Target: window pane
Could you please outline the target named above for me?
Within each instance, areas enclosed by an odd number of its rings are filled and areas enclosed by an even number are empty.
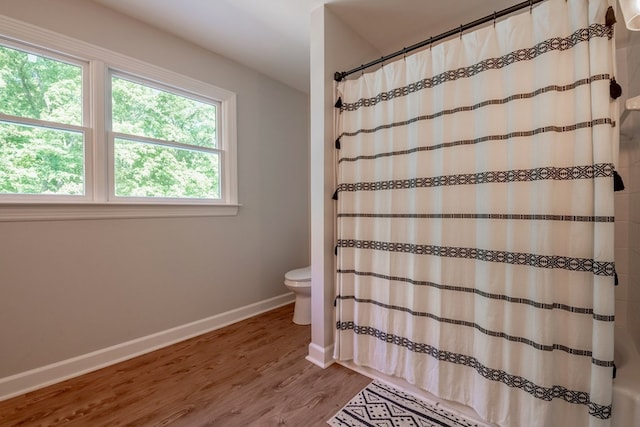
[[[67,124],[82,125],[82,67],[51,59],[6,47],[0,45],[0,112],[11,115],[44,120]]]
[[[76,132],[47,129],[0,122],[0,194],[39,194],[84,195],[84,149],[83,134]]]
[[[112,130],[116,132],[212,148],[216,147],[216,106],[122,79],[114,76],[112,80]]]
[[[128,197],[150,197],[216,199],[220,199],[219,182],[219,155],[215,153],[209,153],[163,146],[121,139],[116,139],[114,143],[115,159],[115,192],[117,196]]]

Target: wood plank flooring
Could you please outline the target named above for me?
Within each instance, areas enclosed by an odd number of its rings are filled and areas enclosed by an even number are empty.
[[[291,426],[295,427],[326,426],[325,422],[371,380],[336,364],[324,370],[304,360],[310,338],[310,327],[292,324],[293,304],[283,307],[224,328],[76,378],[8,400],[0,402],[0,426],[171,426],[217,426],[224,427],[247,426]]]

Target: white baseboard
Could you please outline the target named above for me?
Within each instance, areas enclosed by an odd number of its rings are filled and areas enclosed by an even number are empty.
[[[324,348],[313,343],[309,343],[309,353],[306,359],[312,363],[324,369],[332,365],[335,361],[333,357],[333,353],[334,345],[332,344]]]
[[[0,401],[5,400],[56,383],[127,360],[176,343],[226,326],[293,302],[296,298],[292,292],[281,295],[207,318],[129,341],[106,348],[0,379]]]

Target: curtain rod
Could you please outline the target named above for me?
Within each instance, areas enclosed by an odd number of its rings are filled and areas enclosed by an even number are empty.
[[[347,76],[370,67],[384,62],[401,55],[428,45],[446,38],[463,32],[479,25],[489,22],[494,21],[499,18],[528,7],[532,8],[534,4],[540,3],[546,0],[528,0],[479,19],[465,25],[461,25],[459,28],[453,29],[410,46],[350,70],[342,72],[335,72],[334,77],[335,81],[340,82]]]

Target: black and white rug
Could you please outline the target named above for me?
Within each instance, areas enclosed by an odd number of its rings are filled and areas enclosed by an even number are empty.
[[[432,405],[378,381],[374,381],[362,390],[335,415],[327,423],[333,427],[481,427],[485,424],[479,424],[443,409],[439,406]]]

